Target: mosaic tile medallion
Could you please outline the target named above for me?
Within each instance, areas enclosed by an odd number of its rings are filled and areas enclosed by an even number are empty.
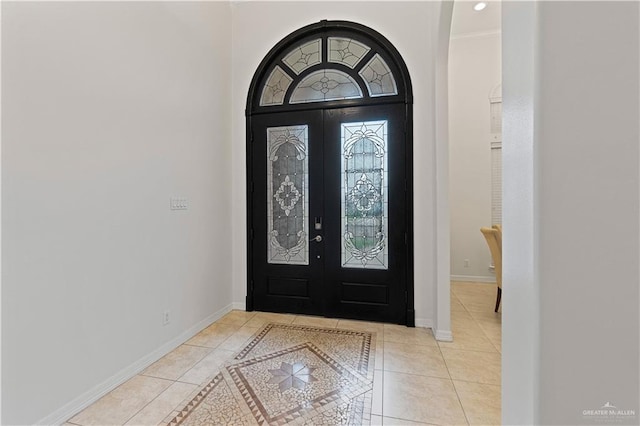
[[[219,424],[258,425],[361,425],[370,423],[373,377],[373,348],[376,333],[280,324],[268,324],[256,334],[249,344],[204,387],[186,401],[183,409],[168,418],[168,425],[215,425]]]

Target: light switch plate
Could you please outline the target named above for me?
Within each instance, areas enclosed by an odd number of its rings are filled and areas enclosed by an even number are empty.
[[[186,210],[188,207],[188,203],[186,198],[183,198],[173,197],[171,198],[170,199],[170,209],[173,210]]]

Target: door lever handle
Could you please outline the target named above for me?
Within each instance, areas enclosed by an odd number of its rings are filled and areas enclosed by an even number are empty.
[[[321,235],[318,235],[316,236],[309,241],[312,241],[321,242],[323,238],[322,237]]]

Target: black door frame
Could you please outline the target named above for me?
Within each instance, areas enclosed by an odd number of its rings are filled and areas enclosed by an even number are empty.
[[[254,179],[252,164],[252,142],[254,138],[252,131],[252,117],[261,114],[267,114],[279,112],[340,108],[356,106],[391,104],[404,104],[405,112],[405,176],[406,196],[405,203],[407,215],[406,256],[407,261],[405,290],[406,300],[405,306],[406,316],[400,323],[415,327],[414,292],[413,201],[413,99],[411,82],[407,66],[397,49],[382,35],[369,27],[349,21],[332,21],[324,20],[304,27],[290,34],[273,47],[259,65],[250,84],[245,111],[246,120],[246,192],[247,210],[246,214],[247,232],[247,286],[246,307],[247,311],[253,311],[253,255],[254,233],[252,227],[252,220]],[[383,54],[396,80],[398,94],[393,96],[369,97],[354,99],[309,103],[264,106],[260,106],[261,89],[266,79],[276,65],[282,64],[280,59],[286,51],[296,44],[307,39],[320,36],[326,39],[328,33],[332,35],[342,34],[359,38],[377,47],[378,53]],[[287,96],[296,85],[307,73],[303,72],[290,85]],[[355,71],[341,67],[341,71],[353,74]],[[332,64],[325,64],[325,68],[331,68]]]

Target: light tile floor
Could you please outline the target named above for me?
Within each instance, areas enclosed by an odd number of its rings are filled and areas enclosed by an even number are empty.
[[[500,423],[501,403],[501,313],[494,313],[496,285],[473,283],[452,282],[451,309],[454,342],[437,342],[429,329],[374,323],[280,314],[236,311],[231,312],[167,355],[69,420],[67,425],[156,425],[160,423],[211,376],[223,363],[232,358],[263,325],[273,322],[363,330],[377,333],[372,414],[372,425],[418,425],[425,424],[448,425],[491,425]]]

